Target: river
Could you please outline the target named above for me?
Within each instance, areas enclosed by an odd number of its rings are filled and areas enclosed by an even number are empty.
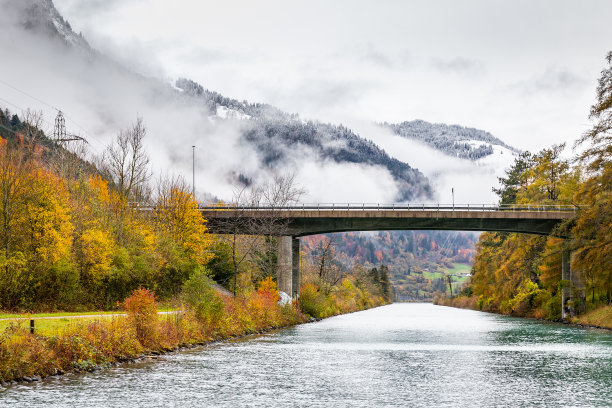
[[[264,406],[293,407],[486,406],[612,406],[612,333],[425,304],[394,304],[370,310],[336,317],[267,334],[219,343],[202,348],[163,356],[156,361],[134,363],[81,375],[56,377],[32,384],[22,384],[3,390],[0,396],[0,406],[115,407],[135,406],[150,407]]]

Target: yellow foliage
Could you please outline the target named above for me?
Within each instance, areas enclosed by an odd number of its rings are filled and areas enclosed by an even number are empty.
[[[81,243],[82,261],[84,268],[93,278],[98,280],[107,275],[110,270],[112,259],[112,255],[113,241],[107,232],[94,228],[85,231],[81,236]]]
[[[206,264],[214,255],[207,250],[212,244],[212,237],[207,233],[206,222],[197,208],[197,204],[192,195],[180,189],[172,188],[167,197],[161,204],[162,204],[156,215],[159,228],[166,231],[174,241],[176,241],[183,249],[191,260],[200,264]]]

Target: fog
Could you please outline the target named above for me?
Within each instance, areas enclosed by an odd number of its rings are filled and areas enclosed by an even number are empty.
[[[427,202],[450,204],[453,200],[453,189],[454,191],[454,203],[459,204],[492,204],[497,202],[498,198],[492,191],[492,187],[498,187],[497,177],[502,176],[504,172],[514,161],[514,156],[506,149],[495,147],[494,157],[486,157],[475,162],[446,155],[418,141],[405,138],[392,133],[389,129],[381,127],[371,123],[355,121],[350,125],[362,134],[367,134],[369,138],[395,157],[400,160],[409,162],[413,166],[419,168],[430,180],[435,192],[433,198]],[[498,154],[499,150],[503,150],[505,154]]]
[[[297,182],[308,192],[303,199],[310,202],[355,201],[392,202],[397,193],[395,182],[387,170],[379,167],[337,163],[320,159],[308,148],[292,149],[285,151],[286,159],[273,170],[262,166],[258,152],[241,138],[241,134],[248,121],[224,120],[214,116],[200,102],[181,94],[165,82],[136,75],[98,53],[68,48],[62,43],[43,34],[24,30],[18,23],[21,19],[7,12],[1,16],[0,52],[7,57],[0,67],[0,106],[18,114],[27,109],[43,111],[47,135],[52,133],[54,119],[58,108],[65,113],[68,133],[80,135],[88,140],[91,155],[100,155],[120,129],[127,127],[141,116],[147,129],[146,148],[151,158],[154,179],[162,174],[182,176],[191,184],[192,164],[195,165],[195,187],[200,198],[213,196],[227,200],[231,200],[238,174],[243,174],[255,183],[262,183],[275,172],[295,173]],[[192,162],[192,146],[196,146],[195,158]]]
[[[0,105],[18,113],[28,108],[43,111],[49,133],[58,108],[66,114],[68,132],[86,137],[92,154],[100,154],[118,131],[142,117],[148,131],[146,143],[155,175],[163,174],[180,175],[191,183],[192,148],[195,144],[196,190],[201,198],[213,196],[229,201],[239,173],[260,184],[276,172],[295,172],[297,181],[306,189],[305,202],[392,202],[397,198],[398,186],[386,168],[322,160],[307,147],[287,149],[284,160],[271,169],[262,165],[260,154],[240,137],[248,121],[225,120],[212,116],[202,104],[175,91],[169,78],[183,73],[228,96],[257,102],[274,103],[312,119],[330,120],[344,124],[385,149],[388,154],[422,171],[430,180],[435,192],[432,202],[450,202],[453,198],[456,203],[490,203],[497,200],[491,190],[513,158],[507,154],[474,163],[445,155],[418,142],[402,138],[372,124],[376,120],[402,121],[416,118],[473,126],[487,130],[519,148],[536,148],[575,139],[586,126],[589,92],[595,81],[594,58],[589,59],[589,68],[566,67],[553,63],[510,77],[491,89],[491,68],[504,62],[504,58],[489,60],[475,57],[485,49],[477,49],[472,57],[438,51],[438,55],[422,55],[424,42],[413,43],[414,50],[396,48],[398,39],[380,45],[352,40],[355,22],[363,21],[365,8],[361,2],[354,23],[337,22],[349,32],[325,41],[329,27],[322,26],[308,38],[300,34],[297,49],[286,39],[275,38],[279,27],[264,26],[245,37],[240,24],[233,22],[233,30],[213,35],[197,24],[198,19],[183,12],[184,28],[176,15],[170,26],[177,30],[171,36],[164,26],[156,37],[151,34],[152,25],[134,13],[151,5],[151,22],[168,12],[166,3],[150,0],[115,2],[56,0],[61,11],[76,18],[71,24],[111,58],[79,49],[72,50],[45,35],[23,30],[9,7],[0,17],[0,49],[4,60],[0,68]],[[254,23],[246,18],[248,8],[236,12],[246,31]],[[279,18],[291,9],[277,3],[274,13]],[[184,12],[196,6],[194,1],[180,3]],[[131,18],[133,35],[127,35],[126,20]],[[392,7],[373,11],[375,15],[391,13]],[[254,46],[254,41],[269,39],[266,47]],[[600,48],[589,46],[590,57]],[[433,36],[430,44],[439,45],[438,37]],[[227,18],[231,13],[224,9],[220,17]],[[514,42],[506,38],[507,46],[515,48]],[[310,7],[300,2],[300,11]],[[294,28],[280,24],[294,34]],[[194,41],[207,41],[208,47]]]

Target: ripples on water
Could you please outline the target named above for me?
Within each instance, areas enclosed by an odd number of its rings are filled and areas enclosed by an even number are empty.
[[[164,356],[160,362],[133,364],[92,374],[54,378],[39,383],[15,386],[0,393],[0,405],[12,406],[105,407],[144,406],[148,407],[177,406],[183,407],[230,406],[384,407],[393,406],[612,406],[612,334],[604,332],[423,304],[394,304],[371,310],[332,318],[261,336],[223,343],[196,350]]]

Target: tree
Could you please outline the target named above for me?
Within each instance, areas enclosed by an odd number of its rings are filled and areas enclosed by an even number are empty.
[[[235,188],[232,203],[226,206],[233,208],[229,216],[224,218],[219,217],[216,222],[219,229],[226,232],[220,238],[230,246],[234,273],[234,292],[237,287],[237,278],[240,267],[246,260],[259,270],[259,276],[253,272],[251,267],[251,281],[254,283],[264,277],[276,275],[277,237],[287,234],[288,221],[284,216],[282,208],[297,203],[305,191],[296,185],[295,175],[275,175],[272,180],[267,181],[259,185],[242,186]],[[251,208],[260,208],[261,212],[258,217],[253,217]],[[223,203],[218,204],[223,207]]]
[[[574,250],[572,267],[578,270],[582,270],[590,282],[593,303],[596,303],[595,288],[600,288],[608,303],[612,303],[612,231],[612,51],[606,56],[607,66],[601,73],[597,89],[597,101],[591,108],[589,118],[594,121],[593,127],[578,140],[575,146],[586,146],[585,150],[577,156],[577,162],[585,167],[587,178],[576,195],[582,210],[571,231],[573,236],[571,245]]]
[[[319,243],[319,245],[315,253],[316,257],[316,263],[318,270],[318,275],[320,283],[326,290],[338,284],[345,276],[339,264],[335,260],[335,241],[333,237],[324,237]]]
[[[543,150],[532,157],[532,165],[524,171],[523,176],[528,182],[527,187],[517,194],[518,201],[522,203],[552,203],[557,202],[562,191],[562,185],[566,180],[568,174],[569,166],[568,160],[562,159],[561,154],[565,147],[565,144],[559,144]]]
[[[148,193],[147,183],[151,175],[149,168],[149,158],[144,148],[144,144],[143,140],[146,135],[146,129],[141,118],[137,118],[136,123],[129,128],[119,132],[113,144],[109,145],[106,149],[103,155],[103,162],[105,169],[115,184],[119,192],[124,195],[130,200],[138,201],[147,197]]]
[[[524,176],[525,171],[531,167],[533,161],[531,153],[527,152],[523,152],[516,158],[514,163],[510,168],[506,170],[506,177],[498,177],[498,180],[501,185],[500,189],[493,188],[493,191],[500,197],[500,204],[515,204],[517,199],[518,192],[526,188],[526,180]]]
[[[212,238],[207,232],[206,221],[198,210],[196,202],[191,192],[189,192],[183,180],[179,178],[169,181],[161,186],[157,200],[155,217],[158,230],[164,231],[171,240],[179,245],[190,261],[200,265],[206,264],[214,255],[208,250],[212,243]]]

